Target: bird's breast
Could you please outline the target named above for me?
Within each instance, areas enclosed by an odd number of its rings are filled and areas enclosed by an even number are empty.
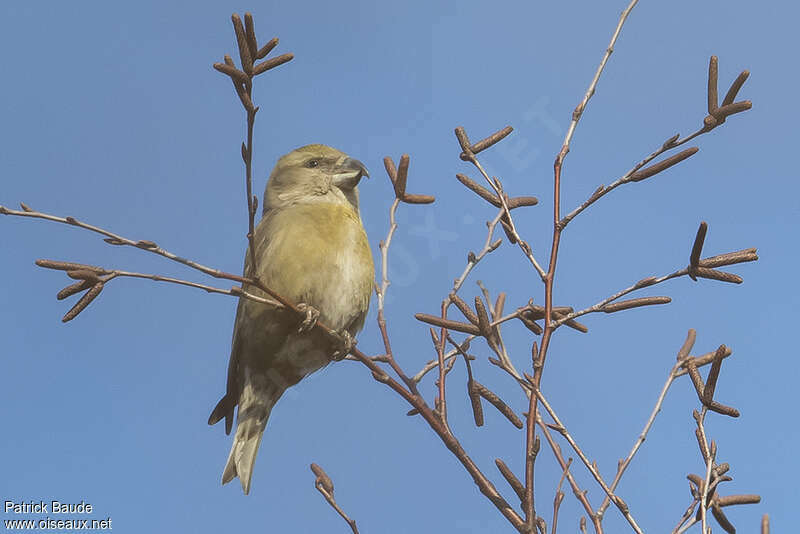
[[[293,206],[268,215],[259,226],[256,237],[259,262],[259,273],[265,283],[294,302],[303,302],[319,310],[323,322],[337,330],[350,327],[355,320],[361,324],[368,308],[373,283],[374,269],[369,244],[358,214],[350,206],[318,203]]]

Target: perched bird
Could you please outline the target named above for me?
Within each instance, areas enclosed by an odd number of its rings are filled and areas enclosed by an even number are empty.
[[[274,405],[286,389],[330,362],[335,353],[350,349],[337,344],[312,324],[317,319],[342,335],[346,345],[363,326],[368,309],[374,278],[373,258],[360,216],[357,184],[368,172],[362,163],[331,147],[315,144],[299,148],[280,158],[273,170],[266,185],[262,218],[255,231],[255,271],[248,251],[245,258],[245,277],[257,276],[265,285],[309,312],[305,321],[290,311],[240,297],[234,326],[226,393],[211,413],[208,422],[211,426],[224,418],[226,433],[231,432],[234,409],[238,405],[236,433],[222,478],[223,485],[238,476],[245,494],[249,493],[254,463],[268,418]],[[264,297],[268,296],[253,286],[245,286],[245,290]]]

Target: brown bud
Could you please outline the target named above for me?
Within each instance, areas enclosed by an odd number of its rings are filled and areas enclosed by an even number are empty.
[[[508,126],[470,146],[470,152],[473,154],[477,154],[499,142],[513,131],[512,127]],[[460,158],[465,161],[469,161],[470,158],[465,151],[461,153]]]
[[[699,261],[707,232],[708,226],[706,222],[702,221],[699,225],[690,255],[690,275],[693,279],[697,280],[692,274],[691,270],[698,268]]]
[[[380,373],[373,371],[372,375],[375,380],[382,383],[386,384],[390,382],[390,378],[388,375],[384,373]]]
[[[636,298],[617,302],[605,305],[600,309],[606,313],[611,313],[624,310],[645,306],[671,303],[671,298],[664,296],[654,296],[650,297]]]
[[[383,160],[385,169],[389,178],[394,187],[397,177],[397,170],[393,161],[390,156],[386,156]]]
[[[588,333],[588,327],[581,323],[573,319],[570,319],[564,322],[565,325],[573,329],[582,333]],[[571,313],[572,309],[568,312],[558,312],[554,307],[554,318],[559,319],[567,313]]]
[[[712,514],[720,526],[726,533],[731,534],[736,534],[736,529],[730,522],[722,510],[718,503],[712,501],[712,506],[711,508]]]
[[[258,52],[256,55],[256,59],[262,59],[268,55],[270,51],[276,47],[279,41],[278,37],[271,40],[258,50]]]
[[[674,143],[679,139],[680,135],[679,133],[667,139],[663,144],[661,148],[665,150],[671,148]]]
[[[75,270],[71,271],[67,271],[67,275],[71,278],[75,280],[85,280],[90,282],[93,284],[100,282],[101,280],[97,273],[91,270]]]
[[[471,145],[465,130],[463,127],[459,126],[460,127],[455,128],[455,134],[461,147],[463,152],[467,154],[471,154]]]
[[[447,329],[475,335],[482,335],[478,327],[474,325],[460,322],[448,319],[442,319],[441,317],[422,313],[416,313],[415,318],[420,321],[436,326],[448,328]]]
[[[256,65],[253,71],[253,76],[261,74],[271,69],[279,66],[292,60],[295,56],[291,53],[287,53],[264,61]]]
[[[491,332],[490,323],[487,312],[482,300],[479,296],[476,296],[474,300],[478,320],[477,323],[481,334],[488,339],[493,337]]]
[[[37,266],[50,269],[68,271],[89,270],[99,274],[108,274],[108,271],[101,267],[77,263],[56,261],[54,260],[40,259],[35,262]]]
[[[740,412],[735,408],[723,405],[715,401],[711,401],[710,403],[706,404],[709,410],[725,415],[736,418],[740,417]]]
[[[334,491],[334,486],[332,481],[322,467],[315,463],[311,463],[310,467],[312,471],[317,477],[315,483],[319,485],[330,495],[332,495]]]
[[[519,207],[529,206],[533,206],[538,204],[538,200],[536,197],[526,196],[518,197],[511,198],[507,201],[507,205],[510,210]]]
[[[543,331],[541,327],[525,314],[519,314],[518,317],[523,324],[536,335],[541,335]]]
[[[680,361],[688,357],[690,352],[695,344],[696,336],[696,331],[693,329],[689,329],[686,340],[679,351],[677,356],[677,360]]]
[[[511,244],[516,244],[517,240],[514,234],[514,230],[510,224],[508,215],[507,213],[502,216],[500,220],[501,225],[508,239]]]
[[[699,400],[702,402],[703,397],[704,383],[700,375],[695,362],[694,359],[689,359],[685,365],[692,382],[695,388]]]
[[[468,177],[462,174],[456,174],[457,179],[464,185],[489,203],[498,208],[502,206],[500,199],[492,192],[477,183]]]
[[[701,431],[698,429],[696,429],[695,432],[696,437],[701,454],[704,459],[710,459],[710,453],[706,444],[703,439]],[[702,485],[701,488],[702,491]]]
[[[135,245],[139,248],[148,249],[153,249],[158,248],[158,246],[155,242],[148,240],[138,240]]]
[[[92,286],[68,312],[63,317],[61,321],[65,323],[72,320],[86,308],[101,292],[104,286],[103,282],[98,282]]]
[[[494,317],[498,317],[502,316],[502,314],[506,298],[506,292],[500,292],[497,297],[494,308]]]
[[[451,300],[456,306],[473,325],[478,325],[478,317],[472,310],[466,302],[457,295],[453,294],[450,298]]]
[[[57,299],[62,300],[70,296],[85,290],[92,286],[94,284],[88,280],[81,280],[64,288],[57,294]]]
[[[246,11],[244,20],[245,24],[245,30],[247,41],[247,43],[251,57],[255,57],[258,52],[258,49],[254,26],[253,18],[251,13],[247,12]]]
[[[741,495],[733,495],[721,497],[718,497],[718,502],[722,507],[726,506],[748,504],[756,504],[760,503],[761,499],[760,495],[748,494],[743,494]]]
[[[395,193],[398,198],[402,198],[405,194],[406,185],[407,181],[407,177],[410,159],[408,154],[403,154],[400,159],[394,184]]]
[[[697,147],[690,147],[672,156],[643,169],[641,169],[633,173],[628,179],[628,181],[635,182],[641,181],[661,172],[677,164],[695,154],[700,149]]]
[[[252,73],[253,69],[253,62],[248,43],[246,33],[241,20],[238,14],[234,13],[231,18],[232,20],[237,40],[242,68],[247,74]]]
[[[249,80],[245,73],[234,67],[223,63],[214,63],[213,68],[218,71],[229,76],[236,82],[241,83],[245,83]]]
[[[739,91],[749,76],[749,71],[745,70],[740,73],[729,89],[722,103],[723,107],[733,103]]]
[[[524,502],[525,496],[525,490],[522,484],[506,464],[499,458],[495,460],[497,468],[515,492],[520,500]]]
[[[721,124],[727,117],[752,109],[752,102],[748,100],[729,104],[719,108],[715,111],[714,116]]]
[[[475,382],[471,379],[467,383],[468,394],[471,404],[474,419],[476,427],[482,427],[484,424],[484,416],[481,404],[479,392],[475,386]]]
[[[699,260],[699,266],[704,267],[712,268],[746,262],[756,261],[759,259],[755,247],[738,251],[719,255]]]
[[[409,204],[429,204],[435,202],[435,197],[430,195],[410,194],[405,194],[401,199],[402,202]]]
[[[718,60],[717,56],[712,55],[709,62],[708,77],[708,87],[707,91],[708,99],[708,113],[713,114],[718,107]]]
[[[713,396],[715,391],[716,385],[721,368],[722,359],[726,351],[725,345],[721,345],[715,352],[714,358],[705,385],[703,392],[703,403],[707,405],[713,401]]]
[[[731,283],[739,284],[743,282],[743,279],[739,276],[734,274],[703,267],[699,267],[693,270],[693,274],[697,277],[716,280]]]
[[[491,404],[515,426],[519,429],[522,429],[524,425],[520,419],[508,405],[494,393],[484,386],[476,381],[473,381],[474,387],[480,395]]]
[[[640,288],[647,287],[656,283],[657,279],[656,277],[652,276],[639,280],[635,285],[636,289]]]

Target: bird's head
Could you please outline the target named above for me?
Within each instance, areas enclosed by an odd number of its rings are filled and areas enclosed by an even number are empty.
[[[264,196],[264,213],[269,209],[286,207],[293,204],[321,202],[348,203],[358,212],[358,192],[357,185],[362,177],[370,175],[363,163],[334,148],[319,144],[312,144],[297,149],[281,157],[275,166],[268,180]]]

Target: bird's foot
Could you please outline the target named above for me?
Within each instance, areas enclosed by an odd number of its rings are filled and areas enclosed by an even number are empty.
[[[298,333],[302,333],[307,332],[314,328],[320,315],[320,311],[304,303],[298,303],[297,308],[304,314],[304,318],[298,328]]]
[[[344,359],[356,345],[356,341],[350,333],[346,330],[338,331],[339,338],[338,343],[334,352],[330,358],[334,361],[340,361]]]

